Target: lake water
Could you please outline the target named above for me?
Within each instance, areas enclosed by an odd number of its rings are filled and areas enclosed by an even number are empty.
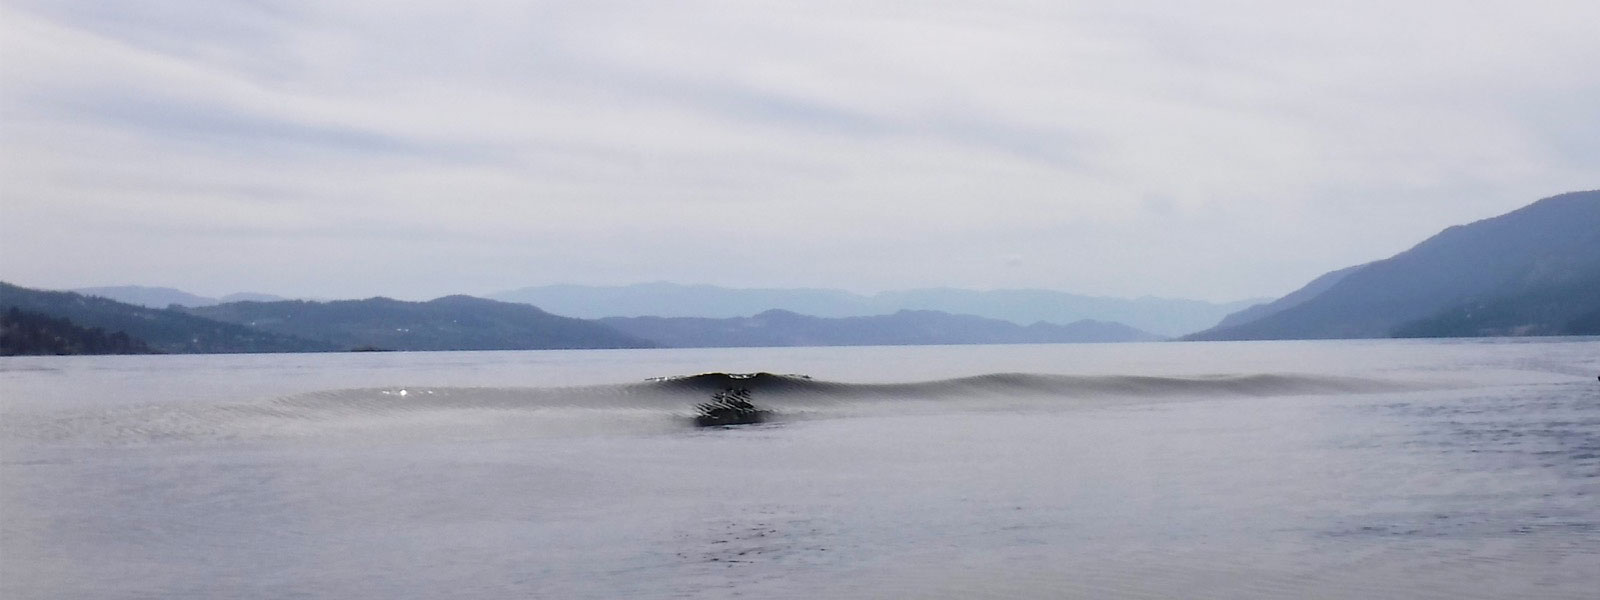
[[[109,598],[1596,598],[1600,577],[1600,341],[1588,340],[1353,341],[1080,345],[4,358],[0,371],[0,598]],[[761,425],[695,429],[695,404],[729,388],[745,389],[770,418]],[[658,376],[761,372],[810,376],[647,380]]]

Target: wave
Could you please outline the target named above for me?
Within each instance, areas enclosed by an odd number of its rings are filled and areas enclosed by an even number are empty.
[[[814,395],[867,399],[878,398],[968,398],[978,396],[1035,395],[1078,398],[1087,397],[1149,397],[1203,395],[1271,396],[1340,393],[1365,393],[1413,389],[1418,386],[1399,382],[1360,378],[1285,374],[1222,375],[1191,377],[1118,376],[1084,376],[1019,373],[999,373],[921,382],[895,383],[847,383],[816,380],[808,376],[765,373],[731,374],[721,372],[653,379],[646,385],[662,391],[708,393],[726,389],[745,389],[758,394],[779,396]]]
[[[142,443],[169,440],[239,439],[344,435],[360,432],[424,437],[453,429],[467,436],[505,436],[691,429],[696,408],[719,392],[742,389],[768,422],[980,410],[1056,410],[1145,402],[1209,398],[1383,393],[1426,389],[1418,384],[1371,379],[1287,374],[1261,374],[1170,377],[1118,375],[1096,376],[1000,373],[919,382],[857,383],[821,380],[794,374],[716,372],[655,378],[636,383],[552,388],[486,387],[399,387],[336,389],[250,403],[209,405],[180,404],[133,407],[72,413],[11,414],[0,426],[0,438]]]
[[[556,388],[381,388],[330,390],[275,401],[276,407],[323,408],[344,407],[359,411],[392,409],[411,410],[440,408],[483,409],[556,409],[688,411],[718,392],[738,390],[749,392],[754,402],[768,409],[864,404],[887,401],[964,401],[978,403],[1007,399],[1060,400],[1128,400],[1162,398],[1372,393],[1416,389],[1415,385],[1371,379],[1280,374],[1224,375],[1197,377],[1110,376],[1078,376],[1017,373],[1001,373],[919,382],[885,383],[855,383],[820,380],[797,374],[715,372],[653,378],[640,383]]]

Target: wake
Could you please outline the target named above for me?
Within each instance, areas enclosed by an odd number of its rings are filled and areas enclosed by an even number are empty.
[[[999,373],[919,382],[857,383],[821,380],[794,374],[716,372],[655,378],[635,383],[573,387],[394,387],[335,389],[249,403],[197,405],[191,403],[10,415],[0,426],[0,438],[8,442],[51,442],[99,446],[191,441],[221,441],[287,438],[360,437],[431,439],[439,436],[475,438],[668,432],[708,424],[774,423],[818,419],[1009,410],[1066,410],[1141,403],[1236,397],[1259,398],[1408,392],[1430,388],[1420,384],[1375,379],[1287,374],[1259,374],[1171,377],[1124,375],[1087,376],[1020,373]],[[749,405],[739,413],[760,418],[729,418],[729,396]],[[722,406],[723,414],[708,419],[707,409]]]

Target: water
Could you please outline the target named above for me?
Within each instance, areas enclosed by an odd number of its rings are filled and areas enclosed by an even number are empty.
[[[1566,339],[619,351],[0,358],[0,598],[985,598],[1594,598],[1600,576],[1600,340]],[[727,387],[745,387],[773,419],[761,425],[697,430],[692,406]],[[811,376],[645,381],[655,376],[759,371]]]

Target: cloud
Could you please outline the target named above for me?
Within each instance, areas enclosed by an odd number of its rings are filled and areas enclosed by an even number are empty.
[[[1056,287],[1085,293],[1226,298],[1280,293],[1325,270],[1382,257],[1443,227],[1504,212],[1544,195],[1593,186],[1600,132],[1593,108],[1600,89],[1599,7],[1587,2],[1290,4],[1246,1],[1187,3],[938,2],[877,4],[822,2],[460,2],[440,7],[371,2],[163,1],[128,3],[13,0],[0,9],[0,208],[4,276],[41,285],[92,284],[127,275],[214,292],[263,288],[181,253],[222,244],[223,233],[253,240],[254,253],[222,252],[239,270],[278,273],[281,294],[422,296],[546,283],[676,279],[730,284],[828,285],[868,290],[905,285]],[[379,270],[408,261],[431,269],[426,275],[382,282],[313,259],[331,254]],[[111,237],[124,241],[115,252],[51,254],[35,244],[84,245]],[[995,256],[1029,258],[996,274]]]

